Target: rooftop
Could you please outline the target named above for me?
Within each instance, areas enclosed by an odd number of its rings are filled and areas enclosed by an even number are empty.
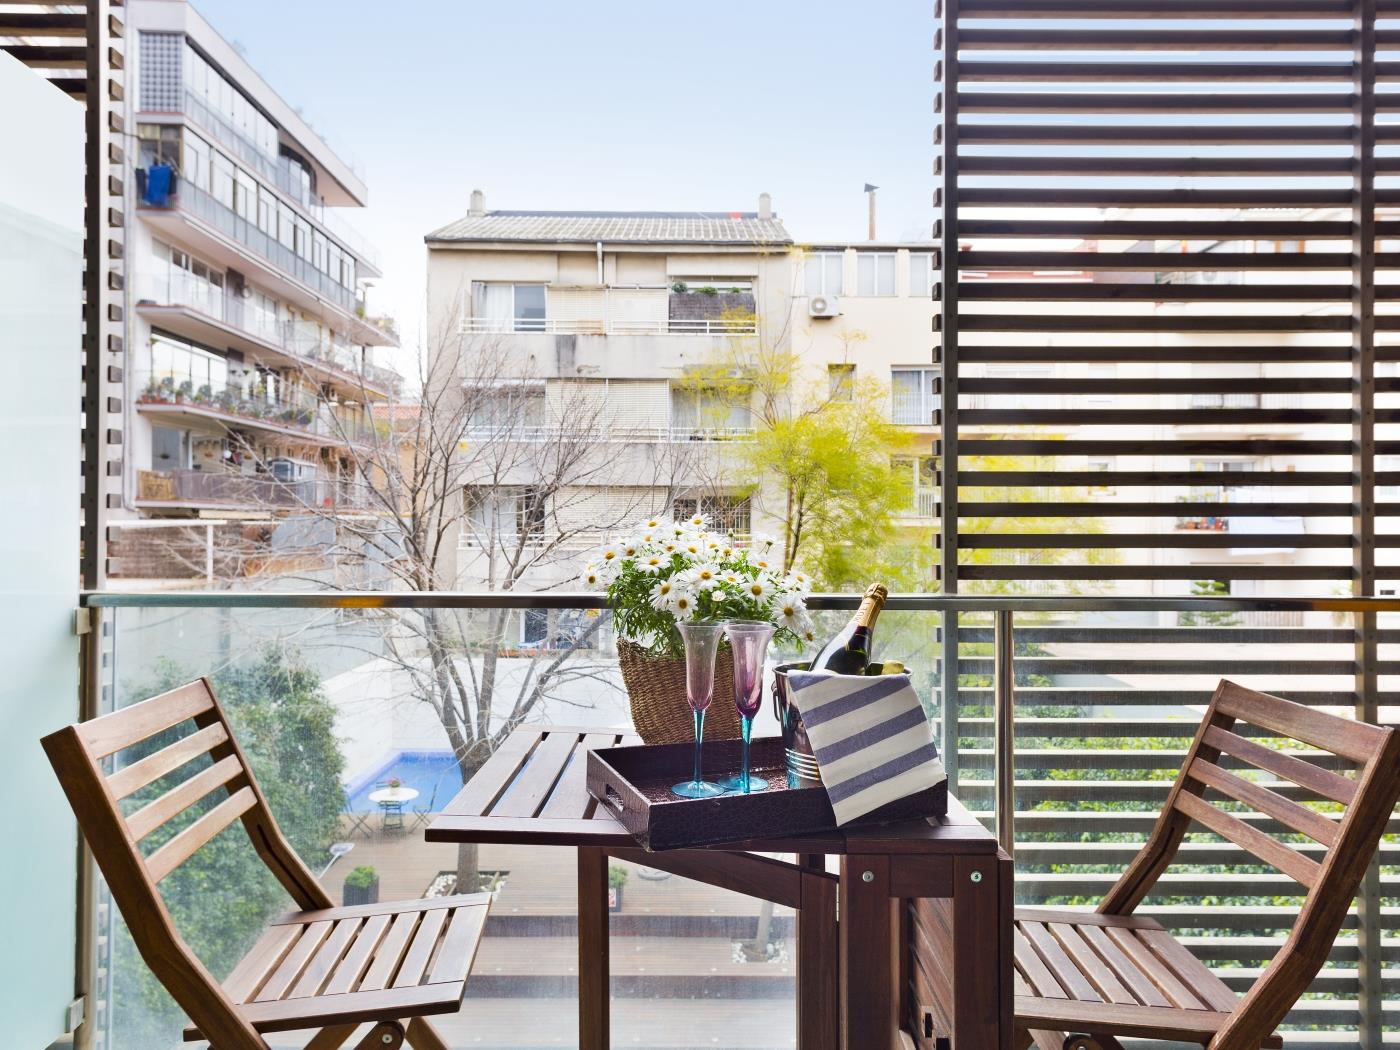
[[[428,242],[489,242],[572,243],[621,242],[665,244],[680,243],[727,245],[791,245],[792,238],[776,215],[761,216],[758,212],[712,212],[690,211],[666,212],[546,211],[481,210],[439,228],[425,236]]]

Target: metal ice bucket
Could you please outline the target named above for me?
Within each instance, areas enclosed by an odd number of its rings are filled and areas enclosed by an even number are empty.
[[[778,666],[775,670],[772,692],[775,714],[780,724],[786,759],[786,767],[790,779],[809,784],[820,784],[821,780],[819,768],[800,713],[789,701],[787,686],[787,673],[794,670],[804,670],[809,666],[805,663],[791,663]]]

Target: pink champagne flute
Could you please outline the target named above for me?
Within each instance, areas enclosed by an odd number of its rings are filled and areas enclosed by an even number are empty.
[[[671,788],[674,794],[687,798],[709,798],[724,794],[724,789],[717,784],[703,780],[701,767],[703,732],[705,714],[713,698],[715,660],[719,643],[723,635],[724,626],[717,623],[679,623],[678,627],[684,643],[686,668],[687,700],[693,712],[696,739],[693,778],[689,781],[676,784]]]
[[[775,630],[772,624],[760,621],[732,620],[726,623],[725,628],[733,653],[736,708],[741,718],[742,746],[742,767],[740,773],[721,781],[721,786],[729,790],[747,793],[764,790],[769,786],[767,780],[750,775],[750,740],[753,720],[761,706],[763,684],[762,677],[767,651]]]

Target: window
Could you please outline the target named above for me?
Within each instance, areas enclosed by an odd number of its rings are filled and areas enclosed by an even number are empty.
[[[187,131],[183,135],[183,163],[180,174],[183,180],[205,191],[209,191],[211,184],[211,165],[212,151],[208,143],[196,134]]]
[[[234,171],[234,209],[239,216],[251,222],[257,220],[257,199],[258,187],[252,176],[240,168]]]
[[[829,398],[834,401],[848,402],[852,400],[854,395],[855,370],[856,366],[848,363],[828,364],[828,384]]]
[[[152,387],[165,389],[174,394],[193,397],[197,400],[210,398],[228,388],[228,363],[224,357],[158,332],[152,339],[152,370],[150,381]]]
[[[898,425],[912,425],[927,426],[933,424],[933,416],[938,407],[939,381],[939,371],[932,368],[893,368],[891,372],[891,421]]]
[[[152,451],[151,460],[152,470],[172,470],[189,468],[190,459],[189,431],[162,426],[153,426],[152,431]]]
[[[179,171],[181,155],[181,128],[176,125],[163,125],[141,124],[137,128],[138,144],[138,166],[144,168],[158,163],[171,165]]]
[[[863,296],[892,296],[896,294],[896,254],[891,252],[858,252],[857,257],[857,294]]]
[[[467,546],[487,546],[516,543],[520,540],[537,541],[543,538],[544,533],[546,497],[542,489],[531,487],[509,487],[465,486],[463,492],[465,513],[462,525],[461,544]]]
[[[712,529],[729,534],[737,539],[746,540],[752,531],[750,502],[748,498],[726,495],[715,495],[696,498],[678,499],[673,502],[673,514],[677,520],[683,521],[699,512],[708,516]]]
[[[545,423],[545,392],[542,386],[521,386],[489,389],[478,387],[466,390],[463,395],[473,400],[468,412],[468,427],[478,431],[512,431],[543,427]]]
[[[715,388],[693,387],[673,387],[671,391],[671,427],[680,431],[726,431],[747,430],[752,428],[751,409],[746,389],[721,391]]]
[[[808,296],[824,295],[831,296],[843,295],[843,277],[844,255],[840,252],[818,252],[806,254],[804,263],[806,290]]]
[[[934,257],[933,253],[920,252],[909,254],[909,293],[910,297],[931,298],[934,283],[933,274],[933,265]]]
[[[234,177],[235,167],[228,157],[214,150],[212,154],[210,193],[222,204],[231,210],[234,206]]]
[[[902,516],[924,518],[933,518],[938,516],[937,470],[934,458],[930,456],[907,457],[903,456],[891,458],[891,468],[906,478],[910,486],[910,497]]]
[[[547,301],[546,286],[537,284],[517,284],[478,282],[473,285],[473,328],[483,331],[511,332],[546,331]]]

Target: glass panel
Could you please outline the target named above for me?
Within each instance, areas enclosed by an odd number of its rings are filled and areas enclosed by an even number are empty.
[[[514,318],[516,331],[540,331],[545,328],[546,310],[546,290],[544,285],[514,285]]]

